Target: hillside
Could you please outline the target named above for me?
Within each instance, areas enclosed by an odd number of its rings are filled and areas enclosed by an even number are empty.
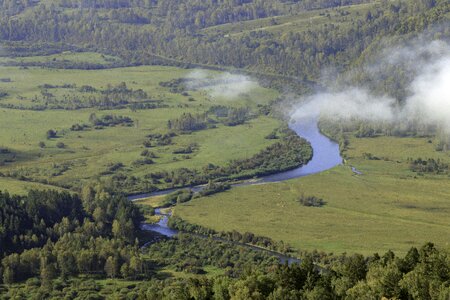
[[[0,299],[103,299],[326,300],[389,299],[450,300],[450,150],[448,83],[450,72],[450,1],[444,0],[0,0]]]

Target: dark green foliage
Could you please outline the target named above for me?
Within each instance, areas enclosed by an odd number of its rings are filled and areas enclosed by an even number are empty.
[[[65,278],[72,275],[98,273],[103,274],[106,263],[110,257],[114,257],[113,270],[119,269],[123,264],[128,264],[135,275],[140,277],[143,273],[143,262],[139,255],[137,245],[133,245],[134,241],[142,216],[138,208],[125,198],[120,196],[111,197],[105,190],[100,190],[98,186],[96,191],[90,187],[85,188],[83,201],[77,196],[66,193],[60,193],[53,191],[30,191],[28,195],[24,197],[11,196],[0,192],[0,257],[2,257],[3,281],[8,284],[24,280],[31,277],[40,276],[42,285],[50,284],[53,279],[59,276]]]
[[[70,129],[72,131],[82,131],[88,128],[89,128],[89,126],[85,124],[81,124],[81,125],[77,123],[77,124],[72,125]]]
[[[321,206],[325,205],[325,201],[322,199],[315,196],[308,196],[302,195],[298,201],[298,202],[304,206],[313,207],[321,207]]]
[[[139,109],[152,109],[162,107],[168,107],[159,100],[150,100],[148,94],[141,89],[134,90],[128,87],[124,82],[117,85],[108,84],[106,88],[102,89],[97,89],[91,86],[84,85],[79,88],[74,84],[70,84],[66,83],[61,85],[45,84],[40,86],[40,95],[35,95],[33,99],[34,105],[26,108],[22,106],[11,104],[2,104],[3,107],[18,109],[43,110],[46,109],[57,109],[74,110],[86,108],[96,108],[104,110],[111,109],[119,109],[130,108],[134,110]],[[55,96],[57,91],[65,92],[62,96]]]
[[[146,158],[136,160],[132,163],[133,165],[133,166],[137,167],[147,165],[153,164],[154,162],[151,158],[145,157]]]
[[[176,136],[177,135],[173,132],[166,134],[151,134],[146,136],[150,139],[144,141],[143,145],[148,148],[154,147],[157,146],[163,146],[172,144],[172,138]]]
[[[248,244],[283,253],[287,253],[292,250],[290,246],[286,244],[282,241],[275,241],[267,237],[259,236],[249,232],[242,234],[236,231],[224,232],[217,232],[211,229],[203,227],[199,225],[189,223],[180,218],[176,217],[171,217],[168,224],[170,228],[176,229],[182,232],[186,232],[190,233],[199,234],[203,236],[210,236],[223,241],[227,241],[235,243]]]
[[[179,271],[184,271],[191,273],[195,269],[210,265],[223,269],[229,268],[233,276],[238,276],[248,267],[254,268],[258,267],[277,265],[277,260],[272,255],[259,251],[253,251],[247,248],[211,238],[206,239],[197,237],[189,234],[180,234],[177,239],[167,241],[150,246],[147,251],[150,256],[157,261],[166,265],[173,265]]]
[[[284,137],[282,141],[273,144],[251,158],[242,160],[231,161],[228,167],[229,173],[238,175],[245,170],[255,170],[253,171],[257,176],[270,174],[295,168],[307,163],[310,159],[312,155],[312,150],[308,142],[294,133],[289,131],[288,135]]]
[[[134,121],[130,118],[125,116],[118,116],[110,114],[101,116],[102,117],[98,117],[94,114],[91,114],[90,118],[89,119],[90,123],[96,128],[108,127],[109,126],[111,127],[119,125],[126,126],[132,126]]]
[[[11,150],[7,148],[0,147],[0,154],[10,154],[11,152]]]
[[[141,153],[140,155],[144,157],[153,158],[157,158],[157,155],[155,153],[150,151],[146,149],[144,149]]]
[[[124,168],[124,164],[120,162],[116,162],[118,163],[109,163],[107,166],[107,167],[106,171],[102,172],[102,175],[112,174],[118,171],[123,168]]]
[[[107,169],[104,174],[114,174],[105,181],[116,190],[130,194],[135,193],[139,194],[144,193],[148,193],[153,192],[158,190],[154,184],[155,183],[153,179],[137,177],[133,175],[129,175],[125,174],[119,170],[111,172]]]
[[[107,292],[108,298],[123,295],[146,299],[194,299],[203,295],[201,299],[294,299],[380,299],[385,298],[408,299],[447,299],[449,294],[450,267],[447,252],[437,248],[430,242],[419,249],[413,248],[402,259],[389,251],[381,257],[377,254],[367,257],[357,254],[340,256],[312,253],[304,254],[300,263],[280,264],[277,255],[243,245],[243,243],[257,244],[267,248],[273,248],[271,240],[249,233],[241,234],[237,232],[222,233],[218,234],[200,227],[191,227],[203,235],[213,235],[209,238],[180,233],[176,238],[155,243],[143,250],[117,239],[101,236],[100,220],[107,223],[109,213],[101,211],[102,201],[98,199],[99,205],[94,209],[93,221],[85,220],[83,226],[68,228],[64,220],[54,228],[63,235],[55,242],[48,242],[40,249],[35,248],[5,257],[2,261],[1,277],[3,282],[9,284],[29,278],[24,285],[3,286],[2,294],[5,299],[20,290],[32,296],[43,291],[52,297],[75,296],[96,299]],[[72,277],[78,273],[98,277],[125,278],[136,281],[125,289],[102,286],[87,277]],[[161,275],[153,277],[155,266],[195,275],[161,279]],[[222,271],[221,275],[203,277],[208,266]],[[116,235],[120,228],[115,219],[110,234]],[[113,199],[107,199],[106,203],[117,205]],[[176,219],[178,226],[189,226]],[[86,196],[91,193],[87,189],[82,193]],[[142,277],[151,279],[141,281]],[[139,255],[142,250],[145,256]]]
[[[426,173],[443,174],[447,173],[449,168],[448,164],[441,162],[439,158],[436,160],[432,158],[428,159],[423,159],[419,158],[414,160],[413,159],[409,159],[410,163],[410,167],[411,171],[419,173]]]
[[[360,128],[356,131],[355,136],[355,137],[359,138],[372,137],[375,135],[375,130],[369,126],[365,125],[366,124],[361,124]]]
[[[186,201],[192,200],[191,199],[193,195],[192,191],[188,189],[184,189],[182,190],[176,191],[167,195],[165,198],[165,204],[161,206],[166,207],[171,206],[176,204],[179,203],[188,202]]]
[[[9,196],[9,194],[0,192],[0,228],[3,229],[0,234],[1,241],[0,246],[0,256],[5,253],[18,252],[24,249],[43,245],[53,234],[48,234],[47,228],[51,228],[65,217],[73,221],[78,222],[82,220],[84,215],[80,199],[67,193],[59,193],[52,191],[47,191],[43,192],[37,191],[30,191],[26,197]]]
[[[278,139],[277,132],[277,130],[275,130],[273,131],[264,138],[268,139]]]
[[[228,116],[230,109],[231,108],[226,106],[220,105],[213,105],[215,106],[211,106],[207,112],[208,115],[213,115],[217,118],[224,118]]]
[[[307,163],[312,158],[312,150],[310,144],[305,140],[297,136],[294,132],[287,130],[282,140],[268,147],[252,157],[247,159],[229,161],[228,165],[222,167],[211,164],[206,165],[200,170],[193,170],[185,168],[177,169],[169,172],[165,171],[156,173],[150,173],[145,176],[146,179],[151,179],[154,184],[163,183],[167,183],[172,187],[189,186],[207,183],[210,181],[223,181],[233,179],[242,179],[271,174],[295,168]],[[143,144],[147,147],[151,147],[154,142],[148,141]],[[157,141],[161,139],[161,135],[156,135]]]
[[[163,87],[169,88],[170,92],[175,93],[180,93],[180,94],[185,92],[186,88],[185,83],[189,80],[184,78],[179,78],[177,79],[173,79],[167,82],[160,82],[159,85]]]
[[[249,109],[247,108],[230,108],[228,112],[227,117],[224,121],[224,124],[228,126],[234,126],[243,124],[248,118],[249,116]]]
[[[419,4],[415,1],[386,1],[370,6],[370,10],[358,15],[352,15],[353,19],[348,21],[348,11],[343,5],[370,1],[272,1],[268,2],[254,1],[221,2],[193,1],[144,1],[124,0],[117,4],[107,1],[101,3],[93,2],[66,1],[40,4],[28,9],[26,14],[21,14],[25,8],[15,10],[16,5],[8,5],[5,9],[1,9],[0,38],[9,41],[39,41],[43,43],[58,43],[61,48],[71,48],[60,43],[81,44],[121,56],[128,64],[169,64],[187,67],[197,65],[233,66],[282,76],[264,76],[269,81],[289,80],[296,76],[294,84],[302,87],[309,86],[311,80],[318,80],[324,67],[335,67],[339,70],[346,69],[357,61],[361,55],[366,55],[380,43],[380,39],[396,34],[405,35],[418,33],[442,23],[442,36],[448,34],[444,21],[450,8],[447,1],[441,0],[428,4]],[[224,36],[219,31],[205,32],[210,26],[270,17],[295,15],[305,10],[324,7],[337,8],[316,13],[328,18],[329,22],[315,26],[312,30],[295,30],[280,34],[262,30],[248,30],[240,34]],[[403,72],[387,72],[386,81],[373,89],[386,90],[400,99],[405,96],[403,86],[408,83],[408,74]],[[400,86],[393,83],[392,77],[398,74],[405,78]],[[183,82],[173,82],[176,92],[184,92],[177,87]],[[60,13],[68,8],[75,13]],[[272,24],[278,21],[272,18]],[[147,23],[151,26],[141,26]]]
[[[364,159],[371,160],[380,160],[380,158],[375,156],[374,155],[370,153],[364,152],[362,155]]]
[[[51,130],[48,130],[46,134],[48,140],[49,139],[56,138],[57,136],[57,132],[55,130],[49,129]]]
[[[203,196],[202,197],[218,193],[225,191],[231,188],[230,184],[221,182],[216,182],[218,183],[213,182],[209,182],[202,190],[198,192],[199,196]]]
[[[191,144],[186,147],[175,149],[173,152],[173,154],[190,154],[194,152],[194,150],[198,149],[198,145],[196,144]]]
[[[244,123],[250,118],[250,112],[249,108],[245,107],[241,107],[237,108],[220,105],[215,105],[210,108],[206,113],[208,115],[212,115],[225,125],[228,126],[235,126],[240,125]]]
[[[87,85],[84,85],[78,89],[80,91],[78,92],[85,93],[92,93],[97,92],[97,89],[91,86]]]
[[[197,115],[193,116],[192,114],[188,113],[184,113],[178,118],[173,120],[169,120],[168,123],[168,128],[171,129],[178,131],[184,132],[188,132],[202,130],[207,128],[207,125],[205,121],[205,116],[203,115]]]

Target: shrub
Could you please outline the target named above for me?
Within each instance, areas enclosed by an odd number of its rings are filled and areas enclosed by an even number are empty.
[[[51,129],[49,130],[48,130],[46,134],[48,140],[49,139],[56,138],[57,136],[57,132],[55,130]]]
[[[315,196],[306,196],[302,195],[298,201],[303,205],[305,206],[312,207],[320,207],[324,205],[325,205],[325,203],[322,199]]]

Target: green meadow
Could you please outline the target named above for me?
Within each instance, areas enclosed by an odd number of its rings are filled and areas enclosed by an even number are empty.
[[[25,195],[31,189],[37,189],[41,190],[50,189],[54,189],[62,191],[64,189],[57,187],[49,185],[41,184],[42,183],[27,182],[14,179],[10,178],[1,178],[0,176],[0,185],[2,192],[7,192],[11,194],[12,195]]]
[[[229,127],[219,123],[213,128],[175,136],[170,144],[148,148],[155,156],[151,165],[138,165],[133,162],[142,159],[141,152],[146,149],[143,144],[149,134],[164,134],[169,132],[167,125],[168,120],[180,117],[183,113],[202,114],[214,105],[237,107],[248,106],[254,112],[258,112],[258,105],[266,105],[278,96],[276,91],[257,86],[249,93],[241,93],[232,99],[211,95],[207,91],[200,89],[181,94],[159,84],[186,77],[192,70],[158,66],[133,67],[96,70],[69,70],[32,67],[26,68],[10,67],[0,67],[0,78],[7,79],[0,81],[0,89],[9,95],[0,99],[0,148],[7,148],[11,153],[0,153],[0,172],[7,177],[2,178],[2,188],[21,192],[28,183],[17,179],[29,178],[33,181],[62,187],[78,188],[85,182],[98,178],[113,165],[121,163],[120,172],[126,175],[140,177],[152,172],[169,171],[180,168],[199,169],[208,164],[223,165],[232,159],[250,157],[274,142],[264,137],[283,124],[280,120],[257,114],[243,125]],[[100,91],[124,82],[129,89],[144,91],[150,99],[159,103],[161,107],[138,109],[125,108],[103,109],[94,107],[79,109],[55,109],[31,110],[35,104],[45,105],[47,100],[43,97],[42,86],[47,85],[53,87],[46,90],[57,99],[83,97],[78,90],[83,86],[90,86]],[[88,124],[92,112],[98,117],[109,115],[129,117],[133,120],[133,126],[117,126],[98,129],[90,128],[80,131],[69,130],[75,124]],[[101,60],[99,56],[89,53],[60,54],[66,59],[81,61]],[[189,155],[175,154],[176,150],[194,144],[197,148]],[[56,138],[47,139],[47,130],[57,130]],[[54,56],[44,57],[40,61],[53,60]],[[211,70],[210,75],[220,74]],[[37,56],[29,59],[38,60]]]
[[[23,57],[0,57],[0,64],[16,63],[20,64],[29,63],[52,63],[65,61],[66,62],[87,63],[96,64],[107,65],[112,62],[121,62],[121,59],[116,57],[102,54],[94,52],[80,52],[64,51],[66,52],[57,53],[52,55]]]
[[[167,121],[178,117],[186,112],[193,114],[203,113],[215,104],[236,107],[247,106],[256,111],[259,105],[265,105],[277,97],[278,92],[258,86],[249,93],[242,93],[234,100],[212,96],[204,90],[190,90],[185,95],[159,83],[187,77],[192,70],[171,67],[153,66],[118,68],[98,70],[71,70],[50,68],[5,66],[0,68],[0,80],[0,89],[9,95],[0,99],[0,148],[7,148],[12,153],[0,153],[0,183],[2,190],[22,194],[33,188],[69,187],[76,190],[89,181],[110,176],[104,173],[113,165],[121,163],[119,173],[140,178],[152,172],[169,171],[181,168],[199,169],[208,164],[225,165],[229,160],[249,157],[274,142],[264,138],[283,122],[261,114],[240,126],[227,126],[220,124],[215,128],[177,135],[171,144],[147,149],[156,154],[152,165],[135,165],[135,161],[140,159],[148,134],[168,133]],[[188,221],[218,230],[229,230],[247,231],[285,241],[300,250],[320,249],[329,252],[358,252],[366,254],[391,249],[403,254],[409,248],[430,240],[448,247],[450,224],[448,220],[450,192],[449,175],[419,174],[410,171],[408,159],[433,158],[450,164],[449,153],[435,151],[436,141],[423,138],[378,137],[374,138],[351,138],[346,154],[346,164],[323,173],[279,183],[234,188],[226,192],[199,199],[177,206],[174,213]],[[141,89],[152,99],[163,103],[162,107],[151,109],[135,109],[125,108],[104,110],[99,108],[30,110],[36,103],[43,104],[45,99],[41,98],[43,85],[56,86],[49,91],[61,100],[66,96],[79,96],[78,88],[86,84],[100,90],[123,83],[133,90]],[[60,60],[105,64],[117,58],[88,53],[66,53],[48,56],[21,58],[3,58],[3,62],[11,61],[32,62],[52,62]],[[110,114],[131,117],[134,126],[119,126],[71,132],[71,125],[88,123],[92,112],[99,116]],[[322,207],[304,207],[298,201],[301,195],[321,197],[327,204]],[[173,154],[177,149],[197,144],[195,151],[188,155]],[[58,131],[57,138],[48,139],[46,134],[49,129]],[[149,199],[146,204],[157,206],[161,199]],[[356,176],[349,166],[354,166],[364,174]],[[23,109],[11,109],[7,105],[19,106]],[[367,160],[367,153],[378,159]],[[58,143],[65,143],[63,148],[57,147]],[[220,74],[209,70],[210,75]]]
[[[251,32],[263,31],[268,33],[281,34],[301,32],[308,30],[313,30],[329,24],[331,19],[333,24],[337,24],[342,27],[349,27],[354,21],[359,20],[364,21],[367,12],[378,5],[376,2],[345,6],[337,8],[323,9],[308,11],[306,10],[296,14],[263,18],[259,19],[242,22],[232,23],[208,27],[203,29],[203,33],[213,35],[219,34],[227,36],[239,36]]]
[[[217,230],[247,232],[251,232],[287,242],[299,250],[311,250],[315,249],[337,253],[345,252],[371,254],[375,252],[383,253],[391,248],[397,253],[405,253],[411,246],[419,246],[428,241],[432,241],[443,247],[450,247],[450,179],[448,175],[420,175],[409,170],[408,158],[439,158],[446,163],[450,162],[448,153],[434,151],[434,142],[424,138],[409,138],[379,137],[373,138],[351,139],[349,149],[345,152],[348,158],[345,165],[317,174],[284,182],[235,188],[223,193],[194,200],[176,207],[175,214],[191,223],[198,224]],[[305,207],[297,201],[302,195],[322,198],[327,203],[321,207]],[[362,153],[369,153],[381,159],[377,160],[366,160]],[[360,175],[353,173],[350,166],[354,166],[364,174]]]

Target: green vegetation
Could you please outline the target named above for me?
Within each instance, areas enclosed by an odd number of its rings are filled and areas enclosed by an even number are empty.
[[[413,172],[422,173],[447,174],[448,170],[448,164],[442,163],[439,159],[437,160],[431,159],[423,160],[420,158],[415,160],[410,159],[411,163],[410,168]]]
[[[146,299],[299,299],[309,298],[316,299],[377,299],[385,297],[401,299],[446,299],[449,295],[448,281],[450,277],[448,266],[448,252],[437,248],[430,243],[424,245],[419,249],[412,247],[404,257],[398,257],[391,250],[381,256],[377,254],[367,257],[360,255],[349,255],[333,256],[317,253],[306,255],[300,264],[278,264],[277,260],[259,251],[255,251],[212,239],[205,239],[189,235],[181,235],[179,238],[154,244],[144,251],[143,256],[152,262],[151,268],[153,275],[150,280],[138,281],[132,278],[126,279],[104,279],[97,275],[90,275],[77,278],[73,277],[66,279],[58,278],[47,282],[43,279],[32,278],[21,284],[11,284],[2,286],[3,297],[7,299],[13,295],[20,300],[29,297],[60,298],[69,297],[101,299],[131,297]],[[320,261],[330,269],[321,273],[313,261]],[[124,272],[128,268],[121,268]]]
[[[449,299],[450,265],[448,248],[450,183],[448,170],[450,139],[438,128],[417,124],[381,124],[354,120],[338,123],[320,120],[320,130],[338,142],[346,164],[322,173],[278,183],[230,188],[230,182],[289,170],[308,162],[313,154],[309,143],[286,128],[282,118],[302,94],[328,87],[363,86],[375,95],[392,96],[400,108],[408,96],[408,86],[417,75],[413,61],[379,64],[381,50],[408,43],[413,37],[424,36],[423,43],[449,39],[450,2],[443,0],[360,0],[244,1],[168,0],[0,0],[0,188],[20,196],[0,191],[0,299],[297,299]],[[156,233],[140,230],[141,221],[156,222],[155,208],[169,206],[174,215],[169,221],[172,227],[191,233],[168,239]],[[123,195],[205,183],[203,191],[179,190],[169,195],[130,202]],[[266,249],[298,255],[303,260],[297,265],[280,264],[280,255]],[[350,253],[335,256],[324,252]]]
[[[269,2],[253,1],[223,2],[217,3],[193,0],[177,1],[146,1],[124,0],[119,5],[108,1],[83,2],[77,1],[42,1],[38,4],[27,2],[18,6],[5,4],[1,12],[0,39],[8,41],[4,52],[23,53],[31,54],[29,48],[38,53],[46,52],[51,55],[59,47],[64,51],[78,51],[66,45],[84,45],[88,48],[112,54],[128,64],[166,64],[182,66],[202,65],[206,66],[244,68],[267,80],[271,84],[280,86],[295,78],[290,84],[304,90],[309,88],[311,81],[318,80],[324,67],[334,67],[345,70],[357,63],[360,55],[367,59],[375,48],[386,46],[379,42],[382,38],[389,42],[396,35],[413,35],[441,25],[440,34],[448,34],[445,24],[449,19],[449,5],[446,0],[394,1],[363,1],[359,0],[337,1],[286,1],[278,0]],[[385,86],[395,90],[389,82],[395,77],[387,76]],[[33,46],[17,46],[17,40],[23,43],[32,42]],[[396,94],[404,94],[404,88],[398,88]],[[57,43],[44,52],[45,45]],[[97,26],[97,22],[101,22],[102,26]],[[401,74],[395,71],[394,76]]]
[[[26,197],[11,196],[6,193],[0,193],[1,239],[0,247],[2,282],[6,284],[10,284],[26,280],[39,275],[42,286],[51,285],[53,279],[60,276],[63,280],[71,276],[79,274],[105,273],[110,277],[116,277],[121,270],[120,276],[140,276],[144,273],[141,258],[136,244],[133,245],[142,217],[136,207],[124,197],[110,196],[108,192],[98,185],[95,189],[87,186],[83,194],[83,199],[68,193],[60,193],[53,191],[30,191]]]
[[[325,205],[325,201],[323,201],[323,199],[315,197],[316,196],[307,196],[301,195],[301,196],[298,201],[298,202],[304,206],[311,207],[320,207],[324,205]]]
[[[205,166],[199,171],[186,168],[177,169],[170,172],[164,171],[147,175],[147,178],[151,179],[153,183],[158,183],[165,182],[170,183],[174,186],[189,186],[202,184],[213,180],[219,181],[243,179],[272,174],[278,172],[289,170],[307,163],[312,158],[312,148],[308,142],[291,131],[286,129],[282,141],[272,144],[255,155],[249,158],[239,160],[235,159],[231,160],[226,166],[218,166],[211,163]]]
[[[219,231],[236,230],[240,232],[250,232],[286,242],[298,250],[310,250],[317,249],[338,253],[343,252],[371,254],[375,251],[383,252],[391,249],[404,254],[410,247],[431,240],[442,245],[448,245],[447,233],[450,229],[448,217],[448,201],[450,194],[450,182],[447,175],[424,173],[422,177],[410,170],[410,157],[429,157],[446,164],[450,163],[448,153],[434,151],[435,145],[428,142],[429,138],[392,137],[358,138],[348,136],[349,144],[345,152],[346,164],[354,166],[364,175],[355,175],[348,166],[340,166],[322,173],[279,183],[242,187],[237,187],[223,193],[193,200],[186,205],[178,205],[175,210],[175,215],[190,223],[207,227]],[[326,200],[326,205],[320,208],[302,206],[297,202],[301,195],[312,195]],[[367,159],[367,152],[379,160]]]
[[[232,159],[245,159],[274,143],[264,137],[279,126],[281,122],[259,113],[259,106],[267,104],[277,96],[275,91],[259,87],[253,90],[251,96],[244,95],[230,102],[220,96],[212,98],[201,90],[189,91],[189,96],[173,93],[158,83],[185,76],[191,71],[168,67],[142,67],[87,71],[8,67],[2,67],[0,73],[11,78],[11,82],[0,82],[9,95],[0,102],[5,107],[0,110],[0,122],[3,129],[0,144],[9,146],[0,155],[1,173],[7,178],[79,190],[82,183],[104,176],[109,177],[112,185],[120,183],[124,191],[133,192],[151,191],[158,187],[162,188],[181,183],[157,182],[148,175],[185,168],[194,171],[206,165],[225,166]],[[197,132],[176,134],[167,127],[167,122],[183,115],[205,112],[214,105],[222,105],[231,111],[244,105],[253,112],[252,117],[239,126],[231,127],[213,123],[210,129]],[[52,93],[46,98],[41,98],[43,93]],[[193,96],[197,101],[188,101]],[[109,99],[105,102],[102,97]]]
[[[290,246],[281,241],[276,241],[264,236],[258,236],[250,232],[241,233],[237,231],[219,232],[197,225],[190,224],[177,217],[170,217],[168,227],[178,230],[183,233],[191,233],[205,237],[211,237],[217,240],[229,242],[241,245],[250,245],[258,247],[257,249],[264,249],[274,251],[278,253],[289,254],[292,250]]]

